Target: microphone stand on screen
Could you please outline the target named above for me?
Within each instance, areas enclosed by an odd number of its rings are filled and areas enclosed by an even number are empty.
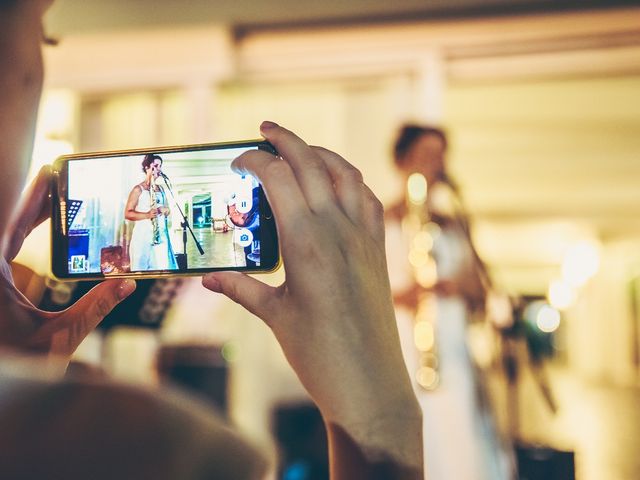
[[[196,237],[187,218],[184,213],[180,205],[176,199],[169,179],[167,175],[161,172],[160,174],[164,180],[164,182],[172,198],[173,202],[176,206],[182,218],[181,226],[182,228],[182,233],[183,253],[175,255],[178,265],[178,269],[181,271],[186,271],[188,266],[187,259],[187,231],[189,232],[201,256],[204,255],[204,251],[200,243]]]

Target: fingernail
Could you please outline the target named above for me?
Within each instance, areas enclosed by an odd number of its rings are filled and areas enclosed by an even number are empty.
[[[263,121],[260,126],[260,130],[263,131],[278,127],[278,124],[274,122],[268,121]]]
[[[202,283],[204,287],[215,292],[220,292],[220,283],[216,277],[211,275],[207,275],[202,277]]]
[[[129,296],[136,288],[136,282],[130,279],[126,279],[121,282],[117,289],[117,295],[120,301]]]

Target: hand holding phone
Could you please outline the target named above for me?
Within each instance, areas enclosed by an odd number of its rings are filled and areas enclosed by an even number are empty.
[[[43,168],[27,190],[13,216],[5,235],[4,249],[0,258],[0,297],[2,304],[0,311],[0,325],[2,346],[14,348],[20,351],[45,355],[62,360],[51,364],[59,367],[59,374],[63,373],[72,354],[84,339],[117,304],[133,292],[136,286],[135,281],[129,279],[109,280],[98,285],[70,307],[60,312],[47,312],[39,309],[20,293],[13,282],[10,265],[18,253],[25,239],[35,227],[48,218],[51,208],[49,194],[51,179],[51,170],[48,166]]]
[[[338,155],[325,149],[309,146],[292,132],[266,121],[261,128],[262,135],[280,152],[278,157],[259,151],[247,152],[233,162],[233,169],[240,174],[251,174],[261,180],[272,207],[279,232],[286,277],[284,284],[274,288],[239,272],[212,272],[203,278],[204,287],[223,293],[262,319],[271,327],[289,362],[320,409],[329,429],[332,462],[344,467],[341,471],[359,472],[344,478],[376,476],[368,467],[385,460],[398,468],[387,472],[399,472],[393,478],[422,478],[421,415],[401,353],[388,278],[384,242],[383,208],[380,202],[364,183],[360,172]]]

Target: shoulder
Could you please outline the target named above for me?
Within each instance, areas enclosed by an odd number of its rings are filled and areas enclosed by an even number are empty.
[[[211,478],[239,479],[244,478],[257,478],[265,472],[267,463],[260,452],[236,432],[220,417],[211,412],[211,408],[179,392],[146,390],[105,380],[90,381],[66,380],[55,382],[30,382],[14,394],[15,401],[5,403],[0,410],[3,427],[0,431],[0,439],[5,446],[0,453],[3,467],[27,468],[37,474],[32,478],[43,478],[57,467],[54,458],[64,458],[65,452],[77,450],[83,452],[82,458],[67,467],[73,478],[86,478],[86,472],[96,469],[114,468],[129,472],[133,478],[158,478],[158,470],[168,472],[163,478],[176,478],[178,471],[186,465],[194,465],[199,470],[211,472]],[[39,432],[39,438],[49,446],[46,450],[32,448],[34,430]],[[115,460],[106,460],[104,452],[122,452]],[[193,449],[183,449],[185,444],[199,446]]]
[[[131,192],[132,194],[136,194],[139,195],[145,191],[147,191],[146,190],[143,185],[144,184],[138,184],[134,186]]]
[[[133,187],[130,192],[128,198],[127,202],[130,204],[132,202],[137,201],[137,200],[141,195],[144,190],[142,186],[139,184]]]

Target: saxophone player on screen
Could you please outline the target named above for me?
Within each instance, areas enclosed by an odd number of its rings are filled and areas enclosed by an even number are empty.
[[[162,158],[158,155],[146,154],[142,162],[142,170],[145,175],[145,180],[134,186],[129,195],[125,208],[125,219],[135,222],[129,248],[131,271],[166,270],[177,269],[177,264],[171,244],[168,223],[168,217],[170,213],[167,196],[162,186],[158,185],[157,181],[162,171]]]

